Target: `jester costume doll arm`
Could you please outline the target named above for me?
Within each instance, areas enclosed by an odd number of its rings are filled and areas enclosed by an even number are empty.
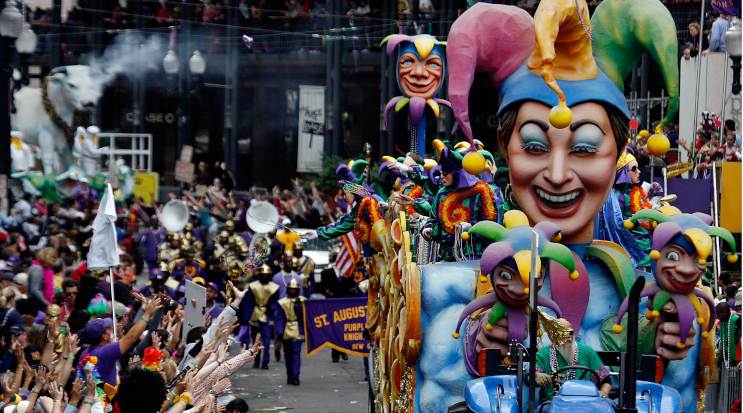
[[[453,337],[457,340],[460,336],[460,328],[464,321],[468,319],[464,344],[465,363],[469,372],[478,376],[477,359],[480,350],[485,347],[499,348],[503,349],[513,342],[522,343],[526,338],[526,321],[529,292],[528,286],[531,269],[531,240],[533,231],[537,233],[540,240],[539,245],[538,276],[537,285],[540,289],[548,266],[560,264],[569,269],[571,280],[577,277],[573,255],[567,247],[549,241],[560,234],[557,226],[548,222],[540,222],[533,229],[529,227],[527,217],[520,211],[508,211],[504,217],[505,227],[490,221],[478,223],[467,232],[472,235],[477,234],[496,242],[488,246],[482,256],[480,263],[481,274],[480,282],[491,282],[493,290],[471,302],[461,313]],[[538,305],[546,307],[554,311],[557,316],[561,318],[561,311],[555,302],[545,296],[537,295]],[[489,307],[490,309],[470,317],[474,313]],[[549,263],[550,258],[556,263]]]
[[[669,301],[673,301],[678,318],[679,335],[671,337],[672,343],[655,339],[655,349],[663,358],[675,359],[685,358],[686,353],[661,348],[664,344],[674,346],[681,351],[694,344],[694,322],[698,323],[704,330],[701,337],[708,340],[716,317],[715,305],[711,297],[701,289],[695,287],[704,273],[706,266],[706,260],[712,250],[712,236],[717,236],[726,240],[734,252],[736,244],[731,233],[723,228],[710,226],[713,222],[712,217],[701,213],[683,214],[675,208],[667,206],[657,210],[643,210],[633,215],[625,224],[630,229],[639,219],[649,219],[657,224],[653,236],[653,250],[650,254],[655,281],[646,285],[641,294],[642,297],[651,297],[645,317],[650,320],[659,319],[658,331],[666,316],[664,308]],[[621,333],[623,329],[620,322],[628,306],[626,298],[620,308],[616,324],[613,328],[615,333]],[[731,263],[737,262],[737,254],[730,254],[727,259]]]

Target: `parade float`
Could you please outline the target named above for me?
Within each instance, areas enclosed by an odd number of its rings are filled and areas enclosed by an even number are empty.
[[[12,172],[9,187],[16,199],[21,199],[25,193],[44,198],[51,202],[73,197],[74,191],[83,178],[87,179],[90,187],[101,195],[106,183],[111,183],[115,190],[116,199],[120,201],[134,192],[135,182],[132,168],[121,163],[116,164],[109,147],[99,147],[100,130],[97,126],[82,127],[82,114],[94,110],[101,95],[100,83],[87,65],[75,65],[55,68],[43,79],[41,88],[23,87],[13,95],[16,110],[11,117],[12,130],[11,143]],[[109,154],[107,170],[100,170],[101,158]],[[35,170],[36,159],[41,159],[41,170]]]
[[[525,329],[533,311],[523,305],[533,269],[537,268],[539,316],[539,348],[554,339],[547,324],[557,316],[573,324],[577,341],[599,352],[614,352],[635,362],[637,356],[649,356],[662,369],[646,381],[623,390],[640,411],[704,411],[704,396],[714,357],[714,309],[709,288],[696,288],[710,252],[712,235],[726,239],[732,249],[727,261],[736,262],[735,243],[727,230],[713,226],[710,216],[684,214],[666,203],[654,213],[638,214],[624,223],[613,186],[627,142],[630,116],[624,93],[624,81],[643,53],[649,53],[661,67],[670,96],[668,113],[653,134],[653,154],[662,156],[668,145],[661,128],[677,114],[679,96],[676,29],[669,11],[659,2],[606,0],[590,15],[585,1],[541,1],[534,18],[518,7],[477,3],[454,22],[446,45],[449,97],[456,120],[471,147],[473,142],[468,112],[468,99],[475,72],[485,72],[502,95],[498,141],[509,166],[510,204],[522,217],[507,212],[502,226],[494,223],[492,213],[478,224],[470,224],[470,216],[494,208],[492,198],[484,196],[482,205],[449,196],[449,208],[431,208],[431,197],[412,198],[393,192],[375,220],[356,221],[356,227],[368,235],[362,240],[368,253],[370,285],[366,326],[375,345],[371,357],[370,412],[414,412],[481,411],[480,399],[491,399],[486,411],[524,411],[529,400],[519,400],[512,391],[521,377],[484,384],[485,349],[499,348],[507,366],[515,363],[514,348],[530,346]],[[613,227],[618,239],[631,239],[634,220],[660,230],[652,240],[651,273],[636,269],[628,252],[619,244],[593,237],[606,228],[593,222],[605,211],[618,211]],[[401,44],[399,56],[414,55],[416,63],[442,44],[427,39],[389,37],[388,53]],[[431,101],[416,102],[403,87],[406,95],[387,106],[397,111],[410,103],[411,152],[423,148],[415,122]],[[461,188],[475,188],[487,164],[470,155],[476,148],[456,155],[459,165],[441,173],[450,176],[466,171],[475,180]],[[673,270],[680,256],[697,261],[692,274],[681,281],[654,275],[657,264]],[[579,407],[572,406],[569,393],[549,411],[613,411],[607,402]],[[496,276],[495,267],[502,261],[510,267],[508,282],[523,288],[516,303]],[[532,249],[514,233],[537,231],[546,252]],[[635,382],[635,365],[620,372],[622,383]],[[581,390],[575,385],[564,387],[598,399],[598,390]],[[657,335],[661,328],[677,328],[680,334]],[[628,310],[635,304],[634,319],[617,318]],[[438,237],[427,229],[440,223],[444,231]],[[434,144],[440,162],[444,143]],[[668,244],[682,251],[667,252]],[[673,311],[663,306],[672,300]],[[485,249],[472,246],[480,241]]]

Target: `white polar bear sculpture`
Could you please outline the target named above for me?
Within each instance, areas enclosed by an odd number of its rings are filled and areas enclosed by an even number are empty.
[[[54,68],[46,78],[46,93],[43,86],[39,89],[24,87],[14,93],[14,101],[16,112],[11,118],[12,129],[23,132],[25,143],[40,146],[41,158],[45,174],[67,170],[72,161],[70,148],[76,129],[79,125],[79,113],[92,111],[101,95],[100,83],[92,78],[89,66],[75,65]],[[55,154],[59,155],[59,170],[54,170]],[[48,98],[45,103],[45,94]]]

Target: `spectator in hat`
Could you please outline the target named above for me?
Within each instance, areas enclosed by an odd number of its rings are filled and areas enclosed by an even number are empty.
[[[93,189],[88,187],[89,181],[88,177],[84,177],[80,179],[78,186],[76,186],[74,190],[73,197],[77,204],[77,209],[82,210],[88,209],[92,209],[92,204],[96,201],[98,196],[97,191]]]
[[[12,285],[10,286],[14,291],[17,298],[21,298],[25,299],[27,296],[28,274],[24,272],[15,275]]]
[[[12,272],[8,271],[4,271],[0,277],[0,289],[3,289],[12,285],[13,280],[15,276]]]
[[[283,227],[279,233],[278,232],[275,238],[284,244],[284,252],[291,252],[294,241],[301,241],[300,235],[290,229],[292,225],[292,221],[288,218],[284,218],[281,223]]]
[[[148,303],[143,315],[119,341],[112,341],[112,330],[113,322],[112,318],[102,318],[90,320],[82,331],[80,335],[91,346],[82,352],[81,358],[88,354],[92,357],[97,357],[97,362],[94,369],[100,376],[100,380],[112,386],[117,386],[116,362],[139,338],[158,309],[163,307],[164,299],[162,295],[158,295]]]
[[[16,255],[13,249],[7,248],[3,248],[5,249],[0,250],[0,270],[13,270],[10,261],[12,257],[16,257],[15,263],[16,267],[20,262],[20,256]]]
[[[215,282],[211,282],[206,285],[206,309],[205,307],[206,314],[209,314],[214,321],[217,317],[223,312],[223,307],[218,304],[216,300],[219,296],[219,288]]]

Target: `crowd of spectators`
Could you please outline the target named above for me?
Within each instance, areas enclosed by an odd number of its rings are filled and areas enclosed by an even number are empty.
[[[0,214],[0,369],[0,385],[4,395],[0,407],[21,413],[36,411],[47,413],[105,411],[107,403],[115,404],[121,413],[151,411],[178,413],[193,405],[193,412],[214,411],[210,408],[218,402],[219,412],[240,413],[248,411],[245,401],[219,395],[230,389],[229,376],[251,360],[262,349],[260,337],[255,338],[253,348],[233,348],[221,337],[229,337],[245,321],[238,310],[246,291],[234,286],[211,259],[219,232],[230,220],[239,234],[247,230],[246,211],[253,200],[267,200],[275,205],[284,221],[299,227],[312,228],[331,222],[348,209],[339,197],[319,192],[314,182],[302,187],[298,179],[292,180],[292,189],[267,191],[255,188],[235,203],[232,177],[221,162],[211,166],[201,163],[197,184],[179,194],[170,194],[170,199],[182,199],[189,207],[192,230],[204,244],[198,256],[206,261],[207,275],[207,304],[221,309],[207,318],[207,326],[194,328],[183,338],[181,333],[184,326],[184,288],[172,289],[160,282],[164,271],[149,263],[145,242],[147,232],[159,228],[158,218],[164,204],[131,196],[117,206],[116,230],[121,267],[114,270],[114,281],[107,272],[88,270],[86,261],[100,196],[83,181],[79,182],[72,198],[53,203],[27,194],[12,201],[8,215]],[[142,278],[136,276],[146,270],[152,275]],[[118,397],[112,388],[118,384]]]

